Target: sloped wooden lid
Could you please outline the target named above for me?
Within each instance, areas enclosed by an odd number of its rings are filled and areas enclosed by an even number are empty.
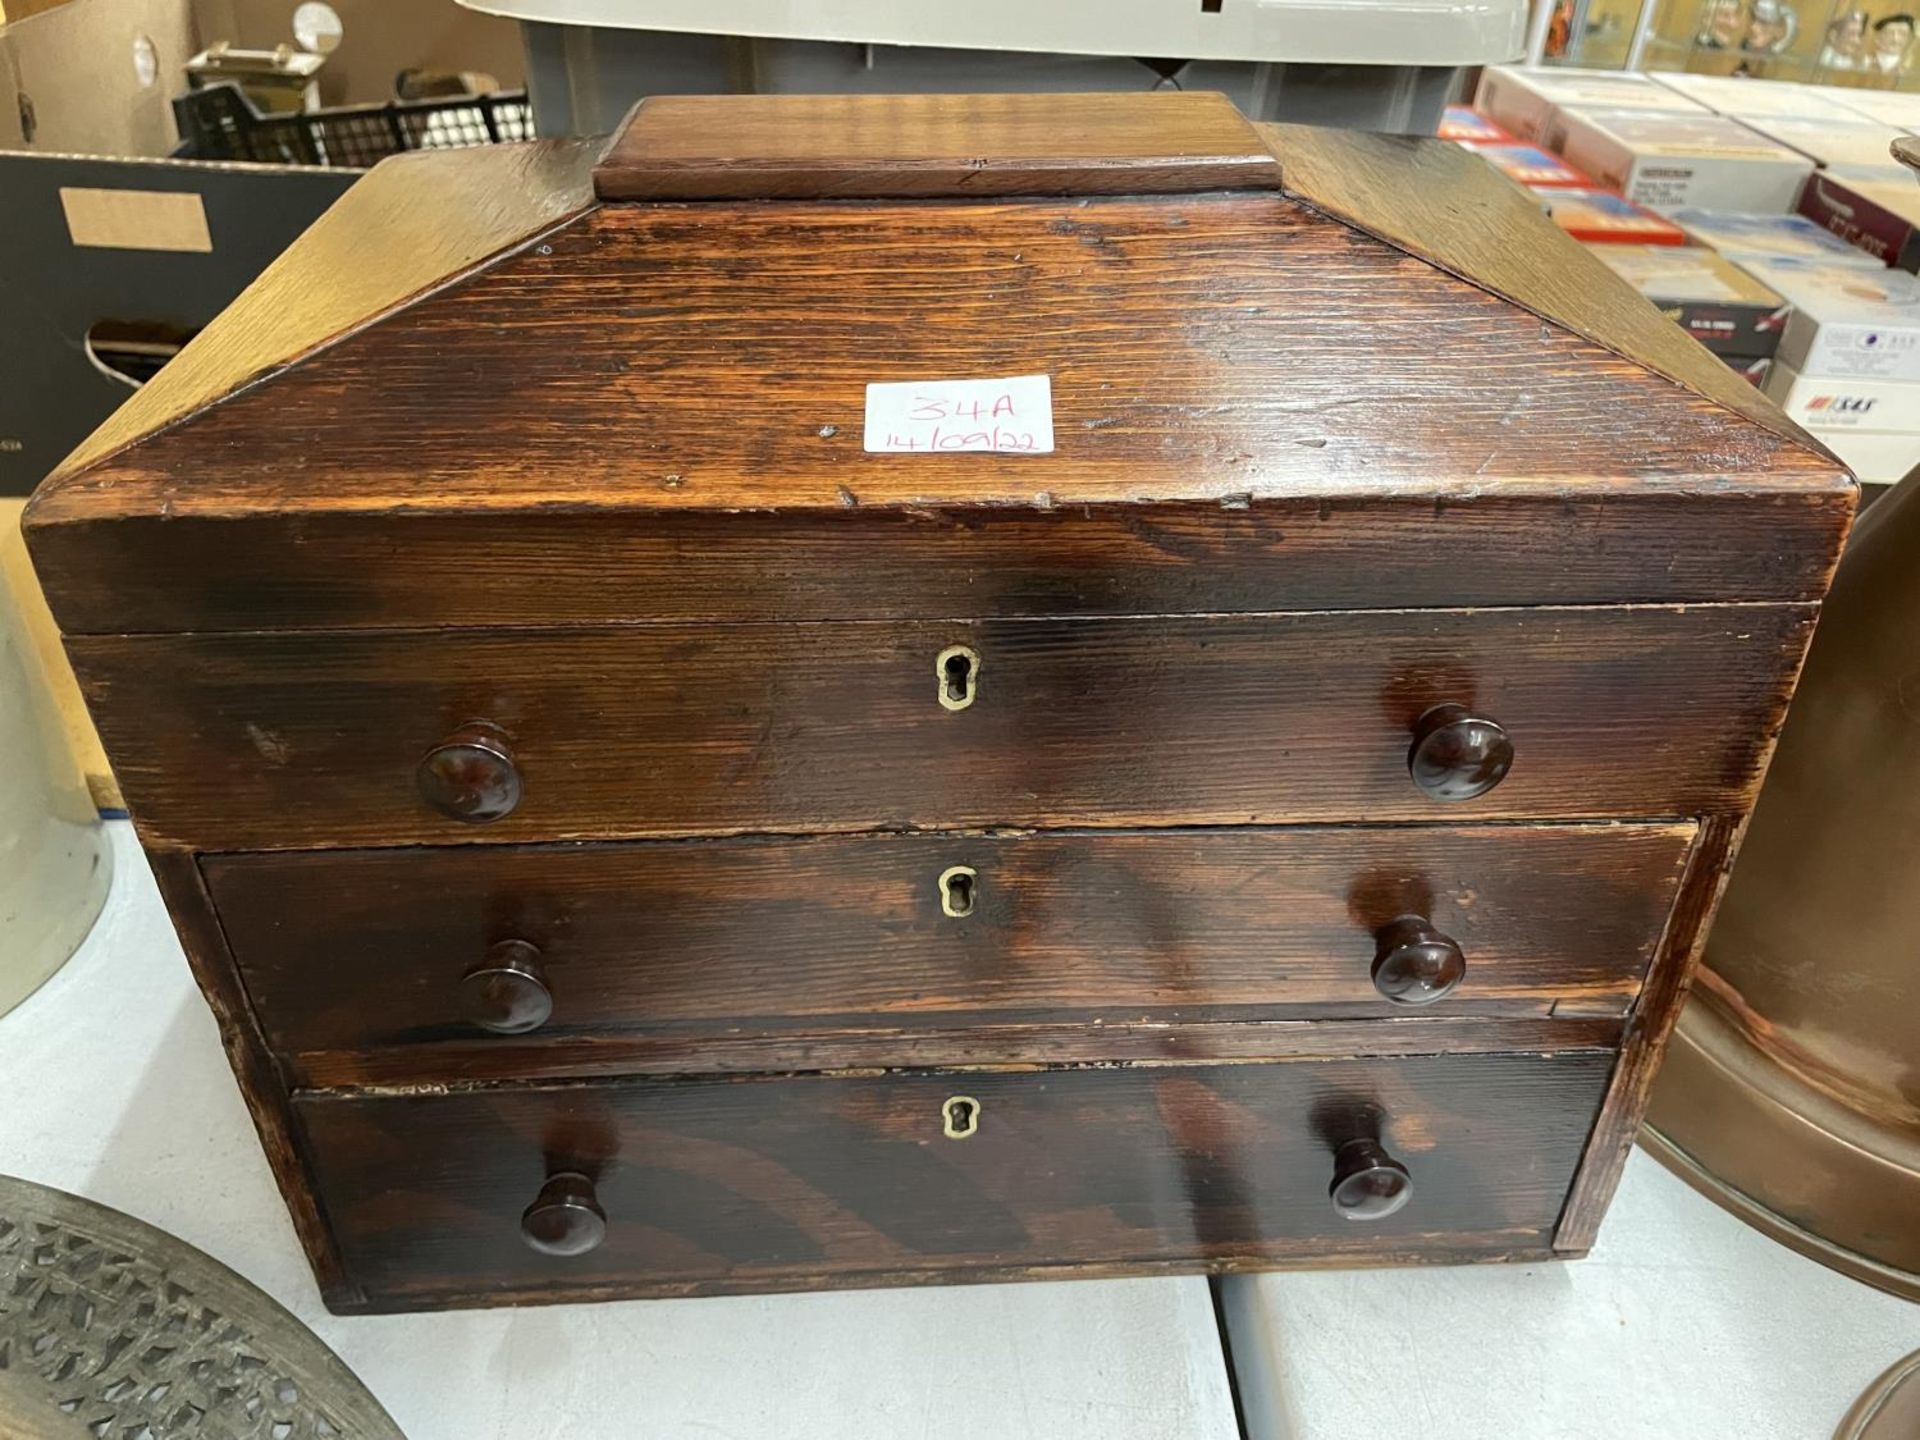
[[[1789,440],[1825,455],[1824,448],[1759,391],[1675,325],[1609,267],[1565,236],[1524,191],[1462,146],[1429,140],[1279,124],[1260,125],[1282,163],[1285,191],[1318,209],[1584,337]]]
[[[1692,492],[1847,493],[1852,486],[1839,464],[1472,157],[1442,143],[1273,126],[1284,190],[838,204],[776,200],[594,205],[583,146],[503,146],[384,162],[41,487],[28,528],[146,516],[249,516],[297,513],[496,513],[561,508],[630,513],[1064,507],[1105,503],[1256,503],[1289,495]],[[889,455],[861,451],[862,396],[869,381],[1051,374],[1057,444],[1052,455]],[[1221,137],[1245,124],[1203,96],[1061,96],[1049,104],[1104,115],[1211,115]],[[985,114],[1003,98],[969,98]]]

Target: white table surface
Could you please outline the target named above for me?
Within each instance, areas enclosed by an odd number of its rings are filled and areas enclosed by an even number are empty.
[[[1802,1258],[1725,1213],[1636,1149],[1591,1256],[1570,1263],[1267,1275],[1228,1280],[1224,1297],[1233,1357],[1247,1411],[1249,1440],[1346,1440],[1360,1435],[1439,1440],[1828,1440],[1854,1398],[1893,1361],[1920,1346],[1920,1308]]]
[[[1206,1281],[1150,1279],[648,1302],[359,1318],[332,1317],[323,1309],[216,1038],[128,824],[115,824],[116,886],[92,935],[70,964],[0,1024],[0,1171],[68,1190],[127,1211],[205,1249],[287,1305],[343,1357],[414,1440],[1121,1440],[1231,1440],[1237,1433],[1222,1348]]]

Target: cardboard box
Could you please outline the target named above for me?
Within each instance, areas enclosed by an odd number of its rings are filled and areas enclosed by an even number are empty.
[[[1774,354],[1790,313],[1788,302],[1750,275],[1709,250],[1694,246],[1664,246],[1604,244],[1591,247],[1596,255],[1703,345],[1720,356],[1752,362]]]
[[[1593,187],[1592,179],[1538,146],[1520,143],[1490,144],[1462,141],[1462,148],[1473,151],[1519,184],[1532,187]]]
[[[1474,106],[1523,141],[1540,141],[1553,114],[1562,107],[1575,106],[1700,114],[1709,113],[1705,106],[1638,73],[1551,67],[1493,66],[1483,70]]]
[[[1610,191],[1567,187],[1526,187],[1541,200],[1551,218],[1572,237],[1590,244],[1617,243],[1681,246],[1687,243],[1685,233],[1677,226]]]
[[[1852,246],[1805,215],[1761,215],[1682,208],[1668,212],[1667,218],[1681,227],[1695,244],[1708,247],[1725,257],[1743,265],[1747,259],[1791,258],[1853,265],[1872,270],[1884,269],[1884,262]]]
[[[1794,306],[1775,357],[1805,377],[1842,377],[1850,379],[1920,381],[1920,279],[1903,271],[1782,258],[1746,261],[1741,266]]]
[[[1650,78],[1717,113],[1744,120],[1791,117],[1846,123],[1863,118],[1859,112],[1815,87],[1791,82],[1759,80],[1746,77],[1683,73],[1654,73]]]
[[[1867,118],[1902,129],[1920,133],[1920,92],[1882,90],[1835,86],[1809,86],[1812,90]]]
[[[0,153],[0,402],[0,496],[25,494],[130,395],[142,374],[114,367],[115,357],[150,370],[215,316],[360,175],[358,171],[322,168]]]
[[[1877,484],[1897,483],[1920,466],[1920,432],[1877,429],[1833,424],[1831,407],[1809,408],[1809,402],[1822,396],[1837,398],[1852,393],[1818,381],[1811,384],[1790,367],[1775,363],[1763,390],[1845,464],[1861,482]],[[1920,386],[1901,387],[1915,392],[1914,397],[1896,396],[1911,405],[1920,404]],[[1790,406],[1796,394],[1805,398]]]
[[[1920,436],[1902,433],[1822,431],[1817,436],[1849,469],[1863,483],[1889,485],[1899,483],[1920,466]]]
[[[1876,172],[1822,171],[1809,180],[1800,201],[1800,213],[1869,257],[1908,272],[1920,271],[1920,178],[1904,171],[1883,178]]]
[[[1657,209],[1691,207],[1783,214],[1793,209],[1814,163],[1805,156],[1729,118],[1712,114],[1674,115],[1655,112],[1575,109],[1560,110],[1552,122],[1549,144],[1570,163],[1636,203]]]
[[[1909,173],[1892,155],[1891,144],[1908,132],[1862,118],[1846,120],[1808,119],[1789,117],[1746,118],[1742,123],[1764,136],[1807,155],[1818,167],[1881,172],[1882,178],[1906,180],[1920,193],[1920,184],[1909,179]]]
[[[1840,430],[1920,435],[1920,383],[1835,377],[1807,377],[1788,365],[1777,366],[1763,389],[1797,423],[1817,434]]]
[[[1449,105],[1444,108],[1442,119],[1436,133],[1438,138],[1458,142],[1473,142],[1487,144],[1516,144],[1516,138],[1491,119],[1468,107],[1459,105]]]

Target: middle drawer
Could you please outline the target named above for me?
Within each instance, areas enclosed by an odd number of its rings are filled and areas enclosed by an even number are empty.
[[[724,1036],[901,1028],[959,1029],[1036,1022],[1206,1021],[1421,1015],[1544,1017],[1557,1004],[1583,1014],[1623,1014],[1645,974],[1686,860],[1692,825],[1591,824],[836,836],[206,856],[202,863],[237,963],[273,1046],[287,1056],[420,1046],[422,1067],[474,1045],[539,1048],[662,1034]]]

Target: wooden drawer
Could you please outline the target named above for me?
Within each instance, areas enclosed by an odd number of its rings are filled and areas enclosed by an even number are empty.
[[[1338,613],[1116,621],[896,622],[413,632],[74,638],[72,647],[125,793],[148,838],[229,850],[741,832],[1094,824],[1254,824],[1296,821],[1685,815],[1745,806],[1815,615],[1813,606]],[[1406,757],[1416,721],[1433,707],[1457,701],[1501,722],[1519,757],[1505,781],[1470,803],[1436,802],[1410,783]],[[518,808],[484,826],[449,818],[423,800],[415,771],[428,751],[475,719],[501,726],[513,764]],[[939,657],[957,645],[976,654],[974,700],[961,710],[943,706]]]
[[[634,1067],[642,1053],[620,1042],[678,1040],[694,1068],[703,1042],[743,1036],[1070,1023],[1405,1016],[1623,1015],[1651,958],[1681,874],[1693,826],[1526,825],[752,839],[211,856],[201,862],[239,968],[273,1046],[325,1084],[358,1079],[356,1051],[403,1046],[416,1058],[376,1073],[432,1079],[457,1072]],[[1374,963],[1394,920],[1411,914],[1457,944],[1467,964],[1456,989],[1417,1008],[1388,1000],[1373,982]]]
[[[1308,1261],[1340,1264],[1546,1252],[1614,1059],[1605,1052],[999,1073],[970,1072],[681,1081],[374,1098],[304,1095],[294,1105],[349,1281],[373,1310],[446,1303],[895,1283],[915,1279],[1009,1278],[1038,1266],[1076,1266],[1079,1273]],[[588,1254],[537,1254],[519,1234],[522,1214],[553,1174],[585,1173],[606,1216],[605,1242]],[[1329,1203],[1338,1145],[1370,1134],[1409,1172],[1412,1199],[1386,1218],[1355,1223]],[[950,1139],[956,1096],[974,1105],[972,1135]]]

